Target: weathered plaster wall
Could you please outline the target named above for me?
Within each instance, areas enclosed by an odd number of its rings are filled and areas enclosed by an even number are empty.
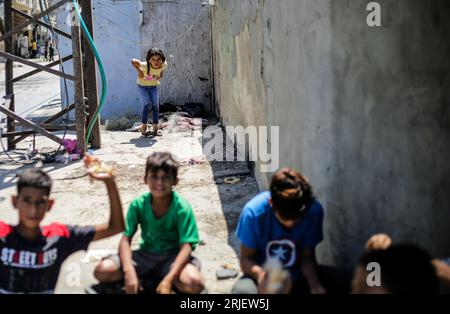
[[[321,260],[328,263],[345,264],[356,260],[366,239],[374,232],[389,232],[396,241],[413,241],[429,249],[434,255],[450,255],[449,167],[450,119],[450,39],[448,35],[450,6],[446,1],[394,0],[379,1],[382,7],[382,28],[369,28],[366,23],[368,1],[294,0],[275,0],[215,1],[213,29],[217,101],[222,120],[228,125],[280,125],[280,166],[294,167],[309,177],[326,210],[325,239],[319,250]],[[257,173],[261,187],[266,188],[271,174]]]
[[[94,14],[94,39],[105,69],[107,81],[107,97],[101,114],[101,118],[116,118],[126,114],[141,114],[139,93],[136,87],[136,72],[129,63],[132,58],[139,58],[140,54],[139,11],[138,1],[115,1],[93,0]],[[58,27],[70,33],[70,29],[68,16],[70,7],[66,6],[57,12]],[[61,53],[65,56],[72,53],[72,41],[59,36]],[[73,74],[73,61],[64,62],[64,70],[68,73]],[[69,102],[73,102],[73,83],[68,81]],[[62,80],[61,85],[63,103],[66,105],[64,84]],[[98,70],[98,78],[99,98],[101,94],[101,78]]]

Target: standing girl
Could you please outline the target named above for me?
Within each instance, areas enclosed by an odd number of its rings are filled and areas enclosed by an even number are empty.
[[[137,83],[139,92],[144,104],[144,108],[142,116],[141,134],[146,135],[147,133],[147,129],[149,105],[152,104],[153,130],[153,136],[161,136],[161,132],[159,130],[159,99],[158,90],[160,85],[160,81],[163,77],[164,70],[167,68],[167,64],[165,56],[161,49],[153,48],[147,53],[146,62],[142,62],[134,58],[131,62],[138,73]]]

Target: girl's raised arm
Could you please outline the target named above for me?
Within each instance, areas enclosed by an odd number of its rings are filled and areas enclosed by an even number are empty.
[[[140,65],[141,65],[140,61],[136,59],[132,59],[131,62],[131,63],[136,70],[138,71],[139,75],[139,77],[143,78],[145,75],[144,71],[142,70]]]
[[[136,59],[132,59],[131,62],[132,65],[136,67],[140,67],[140,61]]]

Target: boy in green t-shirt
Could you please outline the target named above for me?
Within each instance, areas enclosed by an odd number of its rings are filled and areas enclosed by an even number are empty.
[[[125,292],[129,294],[135,294],[143,290],[141,284],[142,277],[152,275],[159,281],[156,292],[160,294],[170,294],[174,285],[180,292],[195,294],[203,291],[204,286],[198,260],[190,255],[199,241],[198,231],[192,207],[184,198],[173,189],[178,182],[178,164],[169,153],[153,153],[147,160],[144,180],[150,191],[138,197],[130,204],[126,220],[126,230],[120,242],[118,255],[107,257],[98,264],[94,273],[95,277],[102,283],[110,283],[124,280]],[[137,230],[139,224],[141,228],[141,242],[140,249],[132,252],[130,246],[131,241]]]

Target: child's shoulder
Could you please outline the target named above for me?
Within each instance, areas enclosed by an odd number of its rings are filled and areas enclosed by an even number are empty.
[[[256,217],[267,214],[270,210],[270,205],[269,201],[271,197],[271,195],[270,191],[263,191],[265,192],[261,192],[252,198],[244,207],[243,213],[246,214],[251,215]]]
[[[192,211],[192,207],[188,200],[178,192],[174,191],[173,194],[173,200],[175,207],[179,210],[187,210]]]
[[[13,231],[13,227],[8,224],[7,224],[2,221],[0,221],[0,238],[3,238],[8,236]]]
[[[43,227],[42,230],[42,234],[47,238],[57,237],[68,238],[70,235],[70,228],[66,225],[58,223],[53,223],[51,224]]]
[[[137,207],[141,207],[149,200],[151,195],[150,192],[144,192],[133,199],[131,203],[131,206]]]
[[[316,199],[313,199],[313,200],[308,210],[308,214],[311,216],[323,217],[324,215],[324,211],[323,207],[320,202]]]

